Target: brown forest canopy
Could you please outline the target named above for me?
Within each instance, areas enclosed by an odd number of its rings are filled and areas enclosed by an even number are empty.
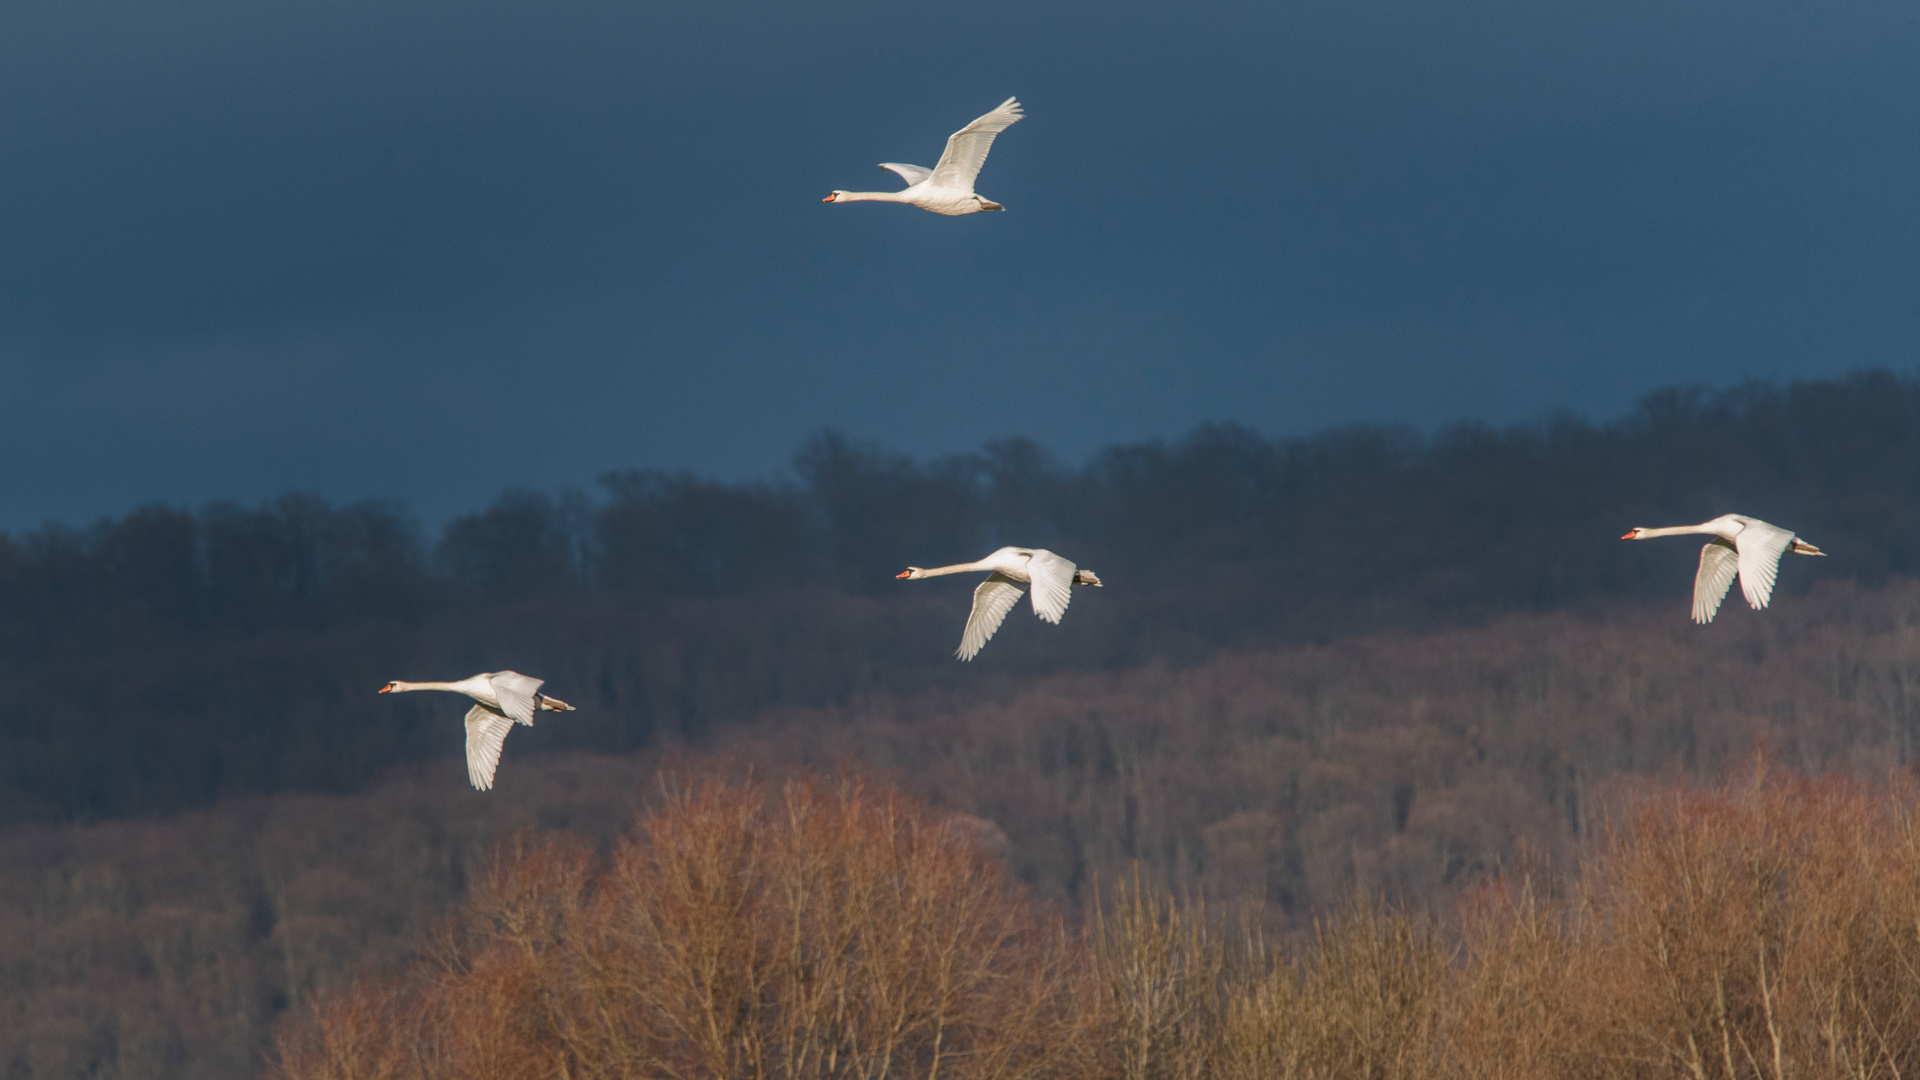
[[[1786,595],[1835,575],[1872,584],[1920,565],[1920,380],[1871,371],[1840,380],[1655,393],[1627,417],[1599,425],[1569,417],[1504,429],[1464,424],[1427,437],[1403,428],[1349,428],[1275,441],[1235,426],[1204,426],[1180,441],[1114,447],[1069,468],[1022,439],[923,464],[829,432],[807,442],[783,478],[736,484],[641,470],[608,474],[598,495],[511,492],[428,540],[400,507],[287,496],[261,507],[145,508],[83,530],[54,526],[0,542],[0,670],[10,690],[0,709],[0,813],[51,820],[162,812],[242,793],[354,789],[398,762],[458,753],[457,727],[426,702],[373,697],[385,679],[451,677],[506,666],[541,675],[583,712],[516,737],[516,749],[632,750],[668,733],[697,736],[773,705],[830,706],[869,692],[938,688],[1065,669],[1110,670],[1161,658],[1184,664],[1228,645],[1326,640],[1361,630],[1429,625],[1631,597],[1669,597],[1682,620],[1693,560],[1680,543],[1628,545],[1614,539],[1629,525],[1692,522],[1735,510],[1794,527],[1836,557],[1796,562],[1782,577]],[[1108,580],[1059,630],[1016,619],[972,667],[951,662],[967,590],[894,583],[898,568],[970,559],[1004,543],[1055,547]]]
[[[1035,912],[963,821],[933,813],[892,791],[800,780],[781,789],[705,783],[666,801],[603,858],[577,839],[554,837],[505,847],[423,958],[401,974],[318,995],[315,1009],[283,1022],[275,1077],[284,1080],[539,1076],[653,1078],[949,1077],[1006,1080],[1528,1077],[1540,1080],[1681,1077],[1899,1078],[1920,1069],[1920,849],[1913,826],[1919,793],[1905,774],[1880,791],[1836,778],[1814,782],[1755,769],[1722,789],[1644,787],[1583,850],[1578,879],[1520,871],[1483,884],[1451,920],[1436,923],[1367,899],[1331,911],[1299,950],[1121,882],[1076,932]]]

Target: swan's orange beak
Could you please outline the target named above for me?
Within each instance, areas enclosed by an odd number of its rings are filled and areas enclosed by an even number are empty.
[[[908,570],[896,575],[896,579],[908,579],[911,575],[912,571]]]
[[[831,193],[821,201],[827,203],[831,203],[835,201],[835,193]]]
[[[1634,539],[1636,536],[1636,531],[1630,531],[1622,536],[1621,539]]]
[[[391,683],[383,686],[379,689],[378,693],[384,694],[390,692],[392,688]]]

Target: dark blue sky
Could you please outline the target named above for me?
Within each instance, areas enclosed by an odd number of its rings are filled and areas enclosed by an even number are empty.
[[[0,400],[6,403],[0,529],[118,512],[145,500],[257,499],[291,488],[408,500],[428,519],[477,506],[507,485],[553,487],[633,464],[739,476],[772,473],[808,431],[830,424],[923,455],[1023,433],[1072,459],[1102,444],[1177,434],[1205,419],[1235,419],[1276,435],[1358,420],[1524,419],[1560,408],[1608,417],[1654,386],[1914,366],[1920,335],[1920,7],[1906,2],[1371,0],[1230,5],[537,2],[531,0],[31,1],[0,6]],[[1010,211],[951,220],[899,205],[823,206],[826,190],[896,187],[883,159],[933,164],[948,133],[1013,93],[1030,114],[997,142],[978,188]]]

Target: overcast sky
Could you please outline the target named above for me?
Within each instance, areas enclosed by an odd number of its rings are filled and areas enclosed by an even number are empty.
[[[1920,335],[1920,4],[1834,0],[1341,0],[1231,4],[663,3],[529,0],[16,0],[0,7],[0,275],[1,529],[117,513],[145,501],[255,500],[289,489],[406,499],[429,521],[482,504],[505,487],[586,484],[608,468],[649,465],[737,477],[775,472],[807,432],[829,425],[923,456],[1027,434],[1074,461],[1092,449],[1231,418],[1273,435],[1364,421],[1518,420],[1565,408],[1607,418],[1656,385],[1914,367]],[[934,163],[949,133],[1014,94],[1030,114],[997,141],[978,188],[1009,211],[949,219],[900,205],[822,205],[827,190],[898,187],[877,161]]]

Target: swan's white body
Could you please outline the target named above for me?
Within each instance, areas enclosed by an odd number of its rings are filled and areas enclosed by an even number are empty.
[[[391,693],[424,690],[441,690],[464,694],[478,703],[464,717],[467,733],[466,754],[470,781],[477,790],[490,790],[505,738],[515,721],[531,727],[535,711],[575,711],[572,706],[537,692],[544,681],[512,671],[479,674],[457,682],[417,682],[391,681],[378,692]]]
[[[1825,555],[1818,547],[1797,538],[1793,532],[1750,517],[1730,513],[1698,525],[1632,530],[1621,539],[1642,539],[1674,535],[1710,535],[1715,538],[1704,545],[1694,587],[1692,618],[1701,625],[1712,621],[1737,572],[1747,601],[1756,611],[1767,606],[1776,580],[1778,563],[1786,551],[1807,555]]]
[[[883,163],[879,166],[899,174],[910,186],[898,192],[867,192],[833,191],[823,202],[875,201],[905,203],[947,216],[958,216],[986,210],[1004,210],[1002,205],[985,199],[973,192],[975,181],[997,134],[1024,117],[1021,105],[1011,97],[994,110],[982,116],[949,137],[944,153],[933,169],[902,163]]]
[[[1100,586],[1102,581],[1092,571],[1078,569],[1073,562],[1045,549],[1004,547],[976,562],[929,569],[910,567],[896,577],[903,579],[917,579],[965,572],[988,571],[990,575],[976,587],[971,613],[955,656],[962,661],[971,660],[997,630],[1028,585],[1032,585],[1032,605],[1038,618],[1058,625],[1067,609],[1073,584]]]

